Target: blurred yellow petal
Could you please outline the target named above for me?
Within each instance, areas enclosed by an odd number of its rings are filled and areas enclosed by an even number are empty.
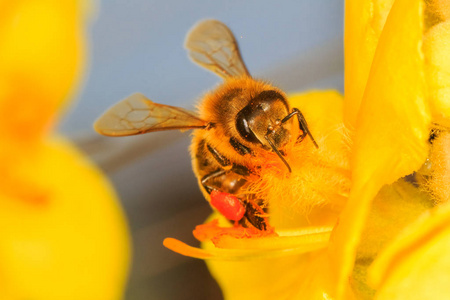
[[[61,107],[77,87],[85,60],[85,33],[87,5],[84,1],[26,0],[20,1],[1,1],[0,6],[0,167],[2,178],[0,182],[0,226],[2,230],[0,237],[0,299],[120,299],[123,293],[129,265],[129,240],[125,220],[114,193],[102,174],[92,165],[69,143],[61,139],[47,138],[49,131]]]
[[[0,237],[0,294],[2,299],[121,299],[128,271],[129,255],[129,241],[125,220],[114,193],[102,174],[83,157],[71,144],[61,139],[50,139],[46,137],[60,107],[77,86],[85,58],[85,43],[86,3],[81,1],[32,0],[1,2],[0,7],[0,168],[2,175],[0,186],[0,226],[2,230]]]
[[[375,299],[385,300],[408,299],[446,299],[450,293],[450,272],[450,258],[448,254],[450,250],[450,205],[446,204],[426,213],[417,221],[412,224],[392,243],[381,253],[369,271],[370,280],[378,290]]]
[[[423,46],[426,62],[426,68],[427,82],[429,86],[429,95],[431,108],[434,122],[450,127],[450,41],[450,21],[446,21],[438,24],[430,29],[425,36]]]
[[[347,127],[351,129],[355,127],[357,115],[368,77],[378,40],[384,26],[386,19],[394,0],[351,0],[345,2],[345,35],[344,39],[345,61],[345,95],[344,120]]]
[[[353,184],[348,204],[341,215],[339,223],[333,235],[333,246],[331,250],[335,270],[338,275],[338,295],[342,295],[345,282],[352,271],[356,248],[372,201],[381,187],[417,170],[424,162],[428,153],[428,140],[430,120],[430,113],[425,101],[425,81],[423,55],[421,51],[423,28],[422,1],[399,0],[393,5],[379,40],[357,121],[355,142],[352,155],[352,174]]]
[[[84,35],[86,20],[86,5],[79,1],[35,0],[3,1],[0,6],[0,141],[8,140],[18,144],[16,149],[11,150],[12,144],[7,145],[11,151],[16,151],[24,146],[28,146],[47,132],[55,116],[56,112],[67,99],[78,85],[85,57],[85,40]],[[5,145],[0,144],[0,148],[6,151]]]
[[[0,225],[2,232],[0,239],[0,294],[2,299],[40,299],[44,300],[59,299],[121,299],[127,275],[130,250],[126,223],[113,190],[102,174],[69,143],[61,139],[50,139],[39,149],[34,161],[29,161],[29,165],[19,170],[22,177],[42,191],[43,201],[35,203],[27,202],[0,193]]]

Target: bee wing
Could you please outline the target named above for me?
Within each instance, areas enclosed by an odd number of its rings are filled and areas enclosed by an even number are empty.
[[[103,135],[112,136],[126,136],[139,134],[156,131],[169,130],[183,130],[199,128],[205,128],[208,123],[200,119],[192,112],[181,108],[155,103],[148,99],[140,93],[136,93],[116,104],[105,112],[95,123],[94,127],[97,132]]]
[[[241,56],[236,39],[230,29],[224,24],[216,20],[205,20],[196,25],[188,34],[186,39],[185,46],[189,51],[190,58],[195,62],[225,79],[228,77],[235,77],[245,75],[250,76]]]

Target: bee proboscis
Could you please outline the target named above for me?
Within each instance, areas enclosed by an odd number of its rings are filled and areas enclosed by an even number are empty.
[[[284,147],[290,143],[299,143],[308,136],[316,147],[318,147],[300,110],[290,107],[284,92],[268,83],[251,77],[242,59],[235,37],[227,26],[216,20],[205,20],[196,25],[187,36],[185,45],[193,61],[223,78],[224,82],[213,91],[205,95],[199,106],[199,113],[172,106],[155,103],[138,93],[134,94],[118,103],[105,112],[96,122],[94,126],[97,132],[109,136],[125,136],[165,130],[178,130],[195,129],[191,146],[193,168],[205,197],[209,200],[212,192],[217,191],[235,196],[246,211],[239,222],[244,226],[253,226],[264,231],[268,224],[266,212],[268,205],[264,199],[258,199],[254,194],[246,192],[246,187],[258,177],[258,169],[262,168],[260,157],[275,154],[285,172],[291,172],[291,168],[285,157]],[[294,124],[294,119],[298,119],[298,125]]]

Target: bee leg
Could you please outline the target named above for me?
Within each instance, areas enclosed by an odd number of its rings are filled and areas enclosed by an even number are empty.
[[[202,185],[210,195],[214,190],[235,195],[236,193],[246,182],[244,178],[250,174],[250,170],[244,166],[238,165],[233,165],[231,169],[218,169],[204,176],[201,180]],[[267,218],[264,217],[266,213],[259,202],[252,199],[242,199],[236,197],[245,208],[245,213],[243,218],[238,222],[245,227],[249,227],[252,226],[260,230],[267,230]],[[214,184],[213,180],[223,176],[226,178],[221,178],[222,185]],[[234,178],[236,176],[240,177],[240,179]]]
[[[209,194],[214,190],[220,190],[220,191],[232,194],[236,194],[243,185],[247,182],[245,177],[249,175],[250,171],[246,167],[239,165],[234,165],[229,169],[219,169],[208,174],[204,176],[201,180],[202,185]],[[211,182],[215,179],[222,176],[224,177],[218,182]]]
[[[307,123],[305,118],[298,108],[293,108],[292,112],[281,121],[281,123],[285,123],[286,122],[295,115],[297,115],[298,120],[300,129],[302,131],[302,135],[300,135],[297,139],[298,142],[301,142],[308,134],[316,148],[318,148],[318,146],[313,137],[310,131]]]
[[[224,175],[227,171],[222,169],[218,169],[220,170],[213,171],[213,172],[206,175],[201,179],[201,183],[203,187],[204,187],[208,194],[212,194],[210,193],[217,188],[213,187],[213,186],[208,184],[208,182],[217,177]]]
[[[251,225],[260,230],[267,230],[267,218],[263,217],[266,213],[261,206],[254,201],[252,200],[247,200],[249,201],[245,201],[245,207],[246,211],[244,217]],[[243,225],[245,226],[245,221]]]

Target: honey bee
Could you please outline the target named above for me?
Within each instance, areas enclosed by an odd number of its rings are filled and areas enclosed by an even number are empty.
[[[127,136],[165,130],[181,130],[194,129],[191,150],[193,169],[203,193],[208,201],[220,199],[228,199],[216,201],[214,205],[219,211],[232,211],[231,206],[237,204],[239,213],[223,214],[246,227],[254,227],[262,231],[268,227],[267,214],[268,203],[254,194],[246,192],[246,187],[258,178],[258,170],[263,167],[264,157],[275,155],[280,164],[282,172],[289,174],[291,169],[283,149],[289,144],[301,143],[305,138],[310,138],[315,147],[319,148],[308,127],[306,120],[299,109],[290,107],[284,92],[272,85],[251,77],[243,61],[234,35],[226,25],[216,20],[206,20],[199,23],[188,33],[185,44],[193,61],[223,78],[224,82],[211,92],[205,95],[199,106],[199,114],[177,107],[155,103],[138,93],[134,94],[118,103],[105,112],[95,123],[94,128],[101,134],[108,136]]]

